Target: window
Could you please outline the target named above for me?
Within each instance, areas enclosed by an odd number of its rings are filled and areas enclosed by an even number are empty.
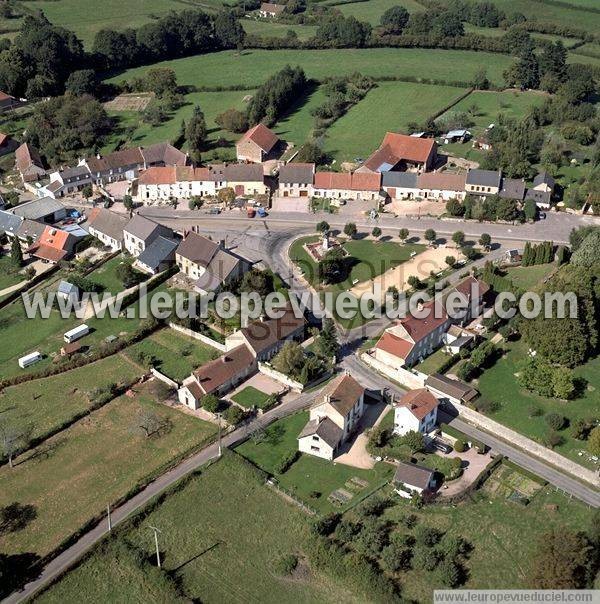
[[[319,441],[319,437],[315,435],[316,436],[312,436],[312,440],[315,441]]]
[[[318,452],[320,451],[319,447],[313,446],[311,446],[311,451]]]

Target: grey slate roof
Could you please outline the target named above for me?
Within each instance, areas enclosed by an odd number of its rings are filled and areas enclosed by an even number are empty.
[[[69,167],[59,172],[64,181],[80,176],[92,176],[87,166],[84,165],[82,166]]]
[[[394,477],[394,483],[402,483],[410,487],[411,486],[423,489],[427,488],[434,474],[433,470],[415,464],[400,462],[396,470]]]
[[[196,281],[195,286],[205,291],[212,291],[218,288],[238,265],[241,261],[238,257],[224,250],[217,250],[203,275]]]
[[[206,267],[209,265],[219,247],[219,244],[205,237],[194,232],[190,232],[180,243],[177,249],[177,254],[201,266]]]
[[[435,373],[431,374],[426,380],[424,385],[428,388],[432,388],[453,398],[463,401],[467,401],[471,400],[477,396],[477,391],[467,384],[461,381],[453,379],[441,374]]]
[[[61,280],[58,287],[58,293],[61,293],[67,295],[74,293],[78,295],[79,293],[79,288],[75,285],[65,280]]]
[[[42,223],[33,220],[27,219],[22,220],[21,224],[17,231],[17,236],[20,238],[31,238],[35,242],[41,236],[44,231],[46,226]]]
[[[315,163],[288,163],[280,168],[279,175],[279,182],[284,184],[305,183],[312,184],[315,170]]]
[[[0,211],[0,232],[4,233],[7,232],[11,233],[15,233],[21,225],[23,219],[9,212],[4,211]]]
[[[389,171],[382,174],[382,187],[388,187],[411,188],[418,189],[418,174],[413,172],[399,172]]]
[[[226,181],[241,182],[262,182],[264,179],[263,167],[259,164],[230,164],[225,166],[223,172]]]
[[[502,188],[499,193],[499,196],[503,198],[512,199],[522,201],[525,195],[525,184],[524,180],[520,179],[514,179],[504,178],[502,181]]]
[[[98,231],[119,242],[123,240],[123,230],[128,221],[126,217],[106,209],[100,208],[92,211],[95,212],[90,219],[89,226]]]
[[[154,270],[157,270],[162,262],[166,261],[174,252],[178,244],[177,241],[159,235],[153,242],[149,244],[139,256],[138,261]]]
[[[154,231],[160,228],[159,224],[143,216],[136,214],[126,225],[123,230],[140,239],[146,241],[154,232]]]
[[[18,205],[10,211],[17,216],[20,216],[27,219],[36,220],[43,218],[64,209],[64,207],[61,203],[50,197],[43,197]]]
[[[544,184],[548,185],[552,189],[554,189],[556,183],[555,180],[548,172],[544,171],[536,175],[533,182],[534,187],[541,185],[539,184]]]
[[[530,199],[540,204],[550,204],[552,194],[549,192],[540,191],[533,189],[528,189],[525,196],[525,199]]]
[[[299,439],[314,435],[318,436],[327,444],[334,449],[339,443],[343,434],[343,430],[327,417],[320,420],[317,419],[311,420],[306,424],[297,439]]]
[[[471,185],[490,187],[500,187],[501,177],[501,172],[488,170],[473,169],[467,173],[466,184]]]

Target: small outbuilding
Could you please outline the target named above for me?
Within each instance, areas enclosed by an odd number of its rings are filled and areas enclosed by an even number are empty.
[[[436,487],[435,474],[434,470],[413,464],[404,462],[400,462],[396,470],[393,480],[396,493],[405,498],[409,498],[414,494],[421,494],[434,491]]]

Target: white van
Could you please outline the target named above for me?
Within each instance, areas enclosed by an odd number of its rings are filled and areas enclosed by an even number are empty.
[[[43,359],[40,351],[36,351],[29,354],[19,358],[18,363],[21,368],[25,368],[38,362]]]
[[[85,324],[83,324],[65,333],[63,337],[65,342],[70,343],[75,341],[89,333],[89,327]]]

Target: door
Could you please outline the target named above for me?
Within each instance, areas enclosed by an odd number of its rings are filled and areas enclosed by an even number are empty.
[[[307,197],[308,195],[308,191],[304,190],[302,190],[298,193],[300,193],[300,197]]]
[[[235,194],[238,195],[244,195],[245,190],[244,189],[244,185],[236,185],[235,188]]]

